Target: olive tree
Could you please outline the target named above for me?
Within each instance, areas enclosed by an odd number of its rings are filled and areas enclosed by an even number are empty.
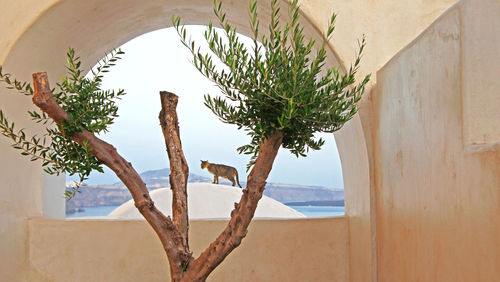
[[[187,197],[188,166],[181,145],[176,108],[178,97],[172,93],[160,91],[162,109],[159,115],[160,124],[164,135],[171,170],[170,179],[172,194],[172,216],[167,216],[157,209],[144,182],[129,162],[124,159],[113,146],[95,135],[106,131],[117,115],[116,99],[124,94],[124,90],[114,91],[101,89],[102,77],[124,52],[117,50],[107,55],[88,77],[83,76],[80,60],[71,48],[68,52],[68,75],[54,89],[50,88],[46,73],[33,73],[33,84],[16,80],[0,69],[0,76],[7,86],[32,98],[32,102],[42,111],[28,111],[31,118],[45,127],[45,134],[29,137],[24,129],[18,130],[0,110],[0,133],[12,140],[12,146],[33,161],[40,161],[45,171],[51,174],[67,173],[78,175],[83,182],[92,170],[102,171],[102,165],[109,167],[122,181],[130,192],[137,208],[157,234],[165,250],[169,262],[172,281],[202,281],[243,241],[265,187],[267,179],[280,146],[299,156],[305,156],[309,149],[319,150],[325,141],[314,137],[315,132],[335,132],[357,113],[357,105],[369,80],[369,75],[356,85],[355,78],[365,43],[364,37],[360,42],[355,61],[345,73],[334,67],[326,67],[326,46],[334,31],[335,18],[333,14],[320,46],[315,46],[316,42],[305,37],[299,18],[299,8],[297,0],[291,2],[287,16],[282,16],[277,0],[270,0],[272,14],[266,33],[260,33],[256,1],[249,2],[249,21],[253,36],[253,45],[250,49],[240,41],[236,29],[228,21],[219,0],[214,0],[214,10],[220,29],[216,29],[210,22],[204,35],[209,49],[206,53],[191,39],[178,17],[173,16],[172,21],[180,36],[181,41],[192,53],[194,66],[220,89],[221,96],[205,95],[205,104],[221,121],[245,130],[252,139],[249,143],[238,148],[237,152],[252,155],[247,168],[250,172],[239,203],[235,203],[228,224],[218,237],[196,258],[189,248],[188,231],[189,227]],[[78,190],[76,186],[65,195],[73,198]]]

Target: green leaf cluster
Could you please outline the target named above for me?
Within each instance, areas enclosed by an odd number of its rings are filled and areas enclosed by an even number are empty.
[[[304,29],[299,22],[300,14],[297,0],[292,1],[289,8],[287,21],[283,24],[278,0],[271,0],[271,18],[267,33],[261,35],[257,10],[257,1],[251,1],[248,8],[251,29],[253,34],[253,48],[247,48],[238,37],[236,28],[229,23],[219,0],[214,0],[214,12],[221,30],[217,29],[210,22],[204,34],[205,39],[211,52],[206,54],[188,35],[178,16],[171,18],[182,42],[192,53],[194,66],[205,76],[217,85],[223,95],[219,96],[205,95],[205,105],[223,122],[237,125],[239,129],[243,128],[251,137],[251,142],[238,148],[239,153],[250,154],[252,158],[247,168],[253,166],[262,139],[277,131],[281,131],[284,136],[282,146],[298,156],[305,156],[309,149],[319,150],[325,141],[314,137],[314,132],[333,132],[341,128],[357,111],[357,103],[360,99],[370,78],[369,74],[359,83],[355,85],[355,78],[365,44],[365,37],[359,43],[359,48],[355,61],[346,73],[342,75],[338,68],[333,67],[325,70],[326,46],[333,33],[336,15],[332,15],[325,35],[320,47],[315,50],[315,40],[305,38]],[[217,62],[223,62],[222,68]]]
[[[0,66],[0,81],[6,84],[6,88],[8,89],[12,89],[17,90],[17,92],[24,95],[29,96],[33,95],[33,90],[30,84],[31,83],[20,81],[14,78],[12,78],[11,74],[7,73],[3,73],[3,69],[1,65]]]
[[[70,139],[74,134],[83,130],[87,130],[96,134],[106,132],[117,116],[116,100],[126,93],[121,89],[117,91],[101,89],[103,76],[116,62],[124,52],[119,49],[109,53],[100,61],[97,67],[91,70],[92,75],[85,77],[82,72],[80,58],[75,55],[74,49],[69,48],[67,54],[67,74],[57,86],[52,91],[57,103],[69,114],[69,120],[57,126],[45,113],[37,111],[27,111],[33,121],[42,124],[47,132],[41,136],[35,135],[29,139],[24,129],[16,130],[15,124],[10,122],[0,109],[0,133],[11,139],[13,148],[20,150],[22,155],[28,156],[32,161],[41,160],[45,172],[52,174],[66,173],[79,176],[79,184],[65,191],[66,197],[71,198],[77,193],[82,182],[86,180],[93,169],[103,173],[102,165],[93,154],[86,143],[81,145]],[[9,89],[14,89],[25,95],[33,95],[32,86],[27,82],[22,82],[11,78],[10,74],[3,72],[0,66],[0,77]]]

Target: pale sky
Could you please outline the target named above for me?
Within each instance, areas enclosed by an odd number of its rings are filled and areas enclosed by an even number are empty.
[[[163,137],[158,119],[160,108],[159,91],[171,91],[179,96],[178,112],[182,145],[191,172],[203,176],[212,177],[207,171],[200,168],[200,160],[208,160],[214,163],[222,163],[237,168],[241,180],[245,181],[248,156],[238,154],[235,148],[248,143],[249,139],[243,130],[238,131],[236,126],[222,123],[210,110],[203,105],[203,96],[207,93],[214,95],[220,93],[216,87],[196,70],[191,63],[190,53],[180,42],[175,29],[169,28],[148,33],[134,39],[121,46],[126,55],[104,76],[103,89],[114,89],[123,88],[127,93],[119,103],[119,115],[109,133],[100,137],[115,146],[120,154],[131,163],[139,173],[147,170],[164,168],[169,166]],[[333,134],[320,134],[326,141],[321,151],[310,151],[306,158],[297,158],[287,150],[281,148],[267,182],[324,186],[335,188],[343,188],[341,165]],[[87,184],[107,184],[119,181],[109,169],[105,174],[93,173]],[[206,27],[192,26],[190,32],[199,44],[203,41],[202,34]]]

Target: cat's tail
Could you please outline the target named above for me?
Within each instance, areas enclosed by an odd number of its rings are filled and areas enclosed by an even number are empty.
[[[236,170],[236,180],[239,187],[242,188],[242,187],[239,182],[238,172]]]

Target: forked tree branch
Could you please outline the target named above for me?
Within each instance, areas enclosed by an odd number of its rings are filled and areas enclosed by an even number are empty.
[[[166,145],[170,166],[170,174],[169,179],[172,192],[172,210],[173,222],[181,236],[182,247],[184,250],[180,259],[182,263],[179,267],[186,269],[192,259],[192,254],[189,250],[188,233],[189,228],[188,215],[187,185],[189,170],[182,148],[179,132],[178,119],[176,111],[176,107],[178,102],[178,96],[169,92],[161,91],[160,96],[162,108],[159,114],[159,118]]]
[[[235,208],[232,212],[230,221],[224,230],[210,246],[195,260],[190,265],[182,281],[205,281],[208,276],[229,254],[233,249],[240,245],[242,239],[246,236],[248,227],[254,215],[258,202],[261,198],[265,188],[266,180],[272,168],[274,160],[282,143],[283,134],[277,131],[261,142],[260,150],[255,164],[247,179],[247,186],[243,193],[239,203],[235,203]]]
[[[183,273],[182,269],[178,266],[183,264],[180,258],[185,251],[182,244],[182,235],[169,217],[167,217],[156,208],[150,196],[145,184],[130,163],[120,156],[115,148],[111,145],[98,138],[91,132],[84,130],[75,134],[70,138],[81,145],[85,142],[99,161],[110,168],[123,182],[130,192],[137,208],[154,230],[158,236],[165,250],[170,263],[170,269],[172,277],[182,277]],[[50,117],[59,125],[64,121],[68,120],[68,114],[57,104],[49,85],[47,73],[33,73],[34,91],[32,102]]]
[[[239,203],[235,203],[235,208],[231,214],[231,218],[226,228],[217,238],[195,261],[189,251],[188,239],[187,186],[188,167],[181,146],[176,110],[177,96],[171,93],[161,92],[162,108],[160,119],[170,161],[171,171],[170,180],[173,193],[173,213],[174,221],[167,217],[156,208],[150,196],[145,184],[130,163],[121,157],[113,146],[96,137],[93,133],[85,130],[74,133],[71,139],[82,145],[86,144],[98,160],[115,172],[129,190],[134,200],[135,205],[157,234],[165,250],[170,263],[171,277],[173,281],[205,281],[208,276],[227,256],[233,249],[240,245],[242,239],[246,236],[248,227],[254,215],[257,205],[263,194],[267,178],[271,170],[275,158],[282,143],[283,136],[281,132],[276,131],[261,142],[260,149],[256,162],[247,179],[247,188],[243,190],[242,196]],[[50,89],[46,73],[33,73],[34,87],[33,103],[49,116],[59,125],[69,119],[68,115],[57,103]]]

